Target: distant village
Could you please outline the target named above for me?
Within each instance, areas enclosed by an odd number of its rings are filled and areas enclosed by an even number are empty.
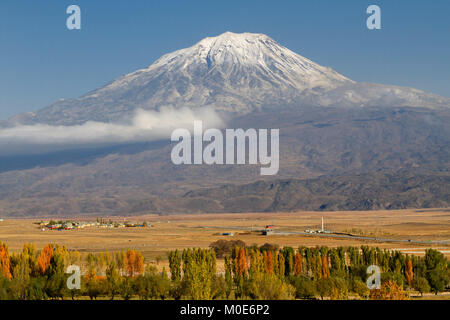
[[[48,222],[41,221],[36,223],[40,227],[42,231],[51,230],[59,230],[57,231],[66,230],[71,230],[89,228],[126,228],[151,227],[151,225],[146,222],[139,223],[131,222],[120,222],[109,220],[107,221],[103,219],[97,219],[97,221],[91,221],[87,222],[79,221],[68,221],[70,220],[62,221],[57,221],[51,220]]]

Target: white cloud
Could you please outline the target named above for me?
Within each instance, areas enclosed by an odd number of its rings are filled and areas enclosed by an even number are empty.
[[[141,109],[137,110],[130,124],[105,123],[90,121],[80,125],[68,126],[55,126],[43,124],[17,126],[9,128],[0,129],[0,155],[27,154],[34,154],[83,147],[89,147],[102,146],[121,143],[152,141],[170,139],[171,132],[178,128],[187,128],[191,131],[195,120],[202,120],[206,128],[223,128],[225,124],[221,117],[211,108],[201,108],[193,110],[188,108],[175,109],[171,107],[164,107],[157,111],[146,111]]]

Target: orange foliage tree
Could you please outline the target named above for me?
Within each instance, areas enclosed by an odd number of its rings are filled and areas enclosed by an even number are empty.
[[[53,255],[54,250],[52,245],[48,243],[42,250],[39,255],[37,260],[38,268],[39,272],[43,275],[45,274],[47,270],[50,265],[50,262]]]
[[[406,279],[407,281],[409,286],[411,287],[413,282],[414,275],[413,270],[413,264],[411,259],[407,258],[406,262],[405,263],[405,273]]]
[[[4,243],[0,242],[0,273],[5,277],[9,279],[11,278],[10,263],[10,259],[7,245]]]
[[[327,279],[329,276],[328,259],[327,256],[322,256],[322,278]]]
[[[247,256],[246,252],[244,248],[239,248],[239,250],[237,260],[237,270],[240,275],[244,274],[247,272],[248,268],[247,260]]]
[[[126,265],[129,276],[133,277],[136,275],[141,274],[144,270],[144,258],[141,253],[134,250],[129,250],[127,251],[126,260]]]
[[[299,276],[301,274],[302,270],[302,258],[301,254],[297,252],[295,255],[294,270],[296,276]]]
[[[269,250],[264,252],[264,256],[265,268],[266,273],[273,273],[273,258],[272,251]]]

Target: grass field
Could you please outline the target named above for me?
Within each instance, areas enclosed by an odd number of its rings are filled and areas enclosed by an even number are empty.
[[[35,224],[36,220],[20,219],[0,221],[0,240],[7,243],[11,251],[20,251],[25,243],[34,243],[38,249],[49,243],[56,243],[81,252],[92,252],[125,250],[129,248],[141,251],[148,262],[154,261],[157,256],[162,257],[163,265],[168,250],[192,247],[208,247],[210,243],[219,239],[239,239],[249,245],[269,243],[292,247],[324,245],[332,247],[339,246],[362,245],[377,246],[381,248],[397,249],[406,253],[423,254],[425,249],[430,247],[441,250],[448,258],[450,254],[450,209],[422,209],[418,210],[368,211],[317,212],[274,213],[218,214],[178,215],[165,216],[151,215],[133,217],[110,217],[116,221],[147,221],[153,227],[141,228],[119,228],[109,229],[93,228],[59,231],[42,230]],[[357,235],[394,239],[408,239],[424,241],[443,241],[438,244],[389,243],[352,239],[340,239],[319,237],[314,235],[277,235],[263,236],[257,231],[272,223],[277,231],[295,232],[320,228],[321,217],[324,217],[325,228],[337,232],[347,232]],[[234,232],[234,236],[220,236],[224,232]],[[80,217],[80,221],[89,220]]]

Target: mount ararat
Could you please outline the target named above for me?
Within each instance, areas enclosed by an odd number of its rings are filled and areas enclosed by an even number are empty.
[[[227,32],[217,37],[205,38],[193,46],[164,55],[148,67],[123,76],[100,88],[75,99],[62,99],[41,110],[17,115],[0,125],[0,142],[23,130],[42,127],[56,135],[68,128],[65,138],[69,143],[87,122],[90,126],[130,123],[137,112],[150,112],[161,125],[150,128],[153,132],[167,125],[160,119],[168,109],[183,116],[184,109],[195,115],[207,110],[222,120],[230,128],[280,128],[280,169],[277,177],[260,177],[258,165],[173,165],[170,160],[170,135],[157,134],[148,139],[111,141],[107,144],[93,144],[68,150],[54,150],[31,155],[0,155],[0,215],[22,217],[34,216],[107,215],[115,214],[246,211],[369,209],[450,206],[448,182],[450,163],[450,99],[412,88],[355,82],[330,68],[321,66],[285,48],[266,35],[246,33],[240,34]],[[281,190],[288,190],[289,197],[283,194]]]
[[[227,32],[215,37],[205,38],[193,46],[164,55],[148,67],[123,76],[103,87],[90,92],[77,99],[62,99],[43,109],[15,116],[10,121],[15,124],[33,124],[37,123],[70,125],[93,121],[108,122],[121,121],[139,108],[146,110],[159,109],[164,106],[196,108],[211,106],[216,110],[241,115],[263,110],[276,110],[289,105],[300,106],[304,105],[327,107],[365,107],[378,106],[446,108],[450,105],[450,99],[411,88],[368,83],[358,83],[342,75],[330,68],[321,66],[279,44],[264,34],[243,33],[239,34]]]

